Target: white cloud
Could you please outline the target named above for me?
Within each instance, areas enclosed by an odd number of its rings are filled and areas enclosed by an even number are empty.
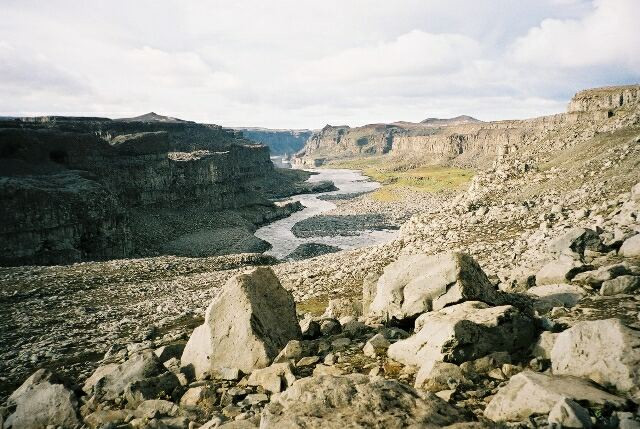
[[[531,116],[561,111],[572,93],[584,87],[640,81],[640,33],[634,30],[640,18],[640,1],[632,0],[416,0],[330,0],[303,3],[298,0],[189,0],[151,0],[98,2],[15,0],[3,0],[0,40],[0,114],[53,113],[126,116],[152,111],[195,120],[231,125],[286,127],[320,127],[328,122],[355,125],[379,121],[418,120],[428,116],[471,114],[484,119]]]
[[[591,13],[579,20],[573,19],[564,20],[546,19],[538,26],[531,29],[527,35],[517,40],[512,48],[513,57],[517,62],[551,68],[556,67],[577,67],[600,66],[625,67],[635,72],[640,72],[640,32],[638,28],[640,16],[640,2],[636,0],[597,0]]]

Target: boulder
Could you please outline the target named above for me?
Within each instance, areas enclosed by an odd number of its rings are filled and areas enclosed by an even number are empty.
[[[571,279],[579,273],[588,269],[589,267],[577,261],[566,258],[549,262],[542,267],[536,274],[536,285],[560,284],[569,282]]]
[[[112,367],[107,368],[99,367],[90,378],[98,379],[94,383],[92,391],[98,399],[105,400],[113,400],[122,395],[129,384],[144,380],[161,374],[167,370],[151,349],[145,351],[132,355],[129,359],[114,368]]]
[[[552,370],[554,374],[564,374],[588,378],[602,385],[613,386],[620,391],[628,391],[637,397],[640,392],[640,332],[625,326],[619,319],[606,319],[608,320],[585,321],[577,323],[572,327],[559,334],[551,353]]]
[[[321,336],[320,324],[311,317],[307,317],[300,321],[300,325],[302,336],[305,340],[312,340],[317,338]]]
[[[368,340],[363,349],[364,354],[370,357],[374,357],[386,354],[386,352],[390,345],[389,341],[380,333],[378,333]]]
[[[286,362],[291,360],[296,361],[303,357],[311,355],[315,353],[317,349],[317,345],[310,341],[290,340],[286,345],[280,352],[276,358],[274,359],[274,363],[279,363]]]
[[[528,294],[536,297],[537,301],[534,306],[538,311],[542,313],[547,311],[553,307],[565,307],[570,308],[574,306],[586,295],[586,291],[581,287],[577,285],[565,284],[546,284],[539,286],[534,286],[527,291]]]
[[[533,320],[511,305],[491,307],[483,302],[469,301],[464,303],[442,309],[436,312],[425,313],[416,320],[416,334],[404,340],[400,340],[389,347],[387,355],[391,358],[406,365],[421,367],[436,361],[459,363],[479,358],[493,352],[500,351],[514,352],[526,349],[534,341],[535,331]]]
[[[367,316],[369,312],[369,308],[375,297],[376,291],[377,283],[380,277],[381,273],[373,271],[375,272],[370,272],[364,277],[363,282],[362,291],[363,289],[362,302],[362,309],[363,315]]]
[[[216,397],[215,392],[211,387],[207,386],[197,386],[188,389],[182,396],[180,399],[180,406],[186,409],[193,409],[199,405],[203,401],[208,399],[215,400]]]
[[[628,275],[623,275],[610,280],[607,280],[603,282],[600,290],[600,294],[604,296],[609,296],[619,294],[633,293],[640,289],[640,277],[636,276]]]
[[[432,394],[418,391],[401,383],[376,377],[371,378],[361,374],[351,374],[343,376],[333,376],[329,375],[308,377],[297,381],[283,393],[276,397],[263,410],[260,428],[264,429],[275,428],[294,428],[303,427],[307,429],[345,427],[393,428],[408,427],[436,427],[445,426],[462,420],[461,412]]]
[[[260,386],[265,390],[272,393],[278,393],[282,391],[292,384],[297,379],[293,373],[293,368],[291,364],[287,362],[284,363],[276,363],[266,368],[254,370],[248,378],[247,384],[251,386]]]
[[[442,253],[434,255],[423,254],[403,256],[385,268],[377,283],[375,297],[369,308],[368,316],[374,320],[381,321],[394,319],[401,320],[413,318],[427,311],[436,311],[449,305],[471,300],[476,300],[494,304],[499,303],[501,296],[474,259],[469,255],[462,253]]]
[[[619,250],[619,254],[625,257],[640,257],[640,233],[625,240]]]
[[[235,367],[246,373],[250,373],[254,369],[267,367],[289,340],[301,338],[301,332],[296,315],[294,299],[291,293],[284,289],[270,268],[258,268],[231,278],[206,310],[204,324],[195,329],[186,346],[181,359],[182,365],[193,365],[196,376],[200,378],[208,372],[225,367]]]
[[[166,372],[157,376],[150,377],[140,380],[134,381],[126,385],[124,392],[125,397],[129,406],[135,407],[143,401],[157,399],[172,396],[175,389],[182,386],[177,376],[171,372]]]
[[[585,284],[594,287],[600,287],[604,281],[611,280],[618,276],[632,273],[631,272],[631,267],[628,263],[625,262],[601,267],[596,270],[593,270],[580,273],[574,276],[571,281],[575,283]]]
[[[152,418],[156,417],[158,415],[174,417],[178,415],[179,411],[180,411],[177,405],[169,401],[156,399],[154,400],[146,400],[139,404],[136,410],[144,416]]]
[[[587,403],[591,406],[603,407],[607,404],[617,407],[623,407],[627,404],[625,399],[602,391],[586,380],[574,377],[549,375],[533,372],[527,370],[513,376],[506,386],[502,387],[489,403],[484,412],[484,416],[494,421],[522,421],[536,414],[548,414],[558,402],[566,398]]]
[[[113,427],[123,424],[130,421],[135,418],[141,417],[141,414],[136,410],[128,410],[124,409],[122,410],[98,410],[88,415],[84,418],[84,422],[89,428],[94,429]]]
[[[422,366],[417,374],[414,386],[434,393],[444,390],[454,390],[459,385],[469,383],[459,366],[451,363],[435,361],[427,365]]]
[[[45,369],[40,369],[33,374],[17,389],[10,396],[7,401],[9,405],[15,406],[15,411],[7,419],[3,426],[19,429],[44,428],[50,426],[59,426],[72,428],[80,424],[78,417],[78,401],[73,391],[69,389],[57,375]]]
[[[573,400],[567,398],[563,398],[554,405],[549,414],[548,419],[549,424],[553,427],[580,429],[592,427],[591,419],[588,411]]]
[[[336,298],[329,300],[328,305],[322,317],[339,319],[346,316],[358,317],[362,315],[362,303],[349,298]]]
[[[546,359],[550,359],[552,350],[558,335],[557,333],[553,333],[548,331],[543,331],[538,340],[534,346],[532,350],[532,355],[539,358]]]
[[[185,347],[185,343],[174,343],[176,344],[171,344],[159,347],[154,351],[159,360],[163,363],[173,358],[180,358],[183,352]]]
[[[550,242],[549,247],[553,252],[579,257],[584,255],[585,250],[597,251],[601,251],[603,246],[599,236],[594,230],[578,227],[570,229],[560,236]]]

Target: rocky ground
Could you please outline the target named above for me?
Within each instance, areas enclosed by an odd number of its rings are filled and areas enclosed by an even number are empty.
[[[487,171],[479,171],[468,190],[454,197],[426,194],[394,242],[284,263],[258,255],[200,258],[164,257],[51,267],[0,268],[1,327],[0,358],[3,398],[14,392],[0,412],[6,428],[58,426],[119,427],[410,427],[470,426],[639,428],[640,378],[640,185],[640,119],[636,108],[599,121],[579,122],[533,141],[524,150],[503,155]],[[365,195],[338,202],[335,215],[385,213],[381,203]],[[237,275],[257,265],[271,265],[244,275]],[[38,368],[47,368],[72,380],[64,380]]]

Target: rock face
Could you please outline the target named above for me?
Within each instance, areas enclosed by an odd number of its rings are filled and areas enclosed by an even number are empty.
[[[473,121],[429,121],[421,123],[398,122],[391,124],[376,124],[353,128],[346,126],[327,126],[312,135],[294,160],[301,165],[312,165],[317,162],[323,163],[326,159],[360,156],[377,155],[388,153],[427,159],[431,161],[446,161],[478,166],[489,164],[495,159],[517,151],[529,143],[581,120],[585,121],[606,119],[611,115],[611,111],[621,107],[636,106],[640,101],[640,85],[587,89],[576,94],[569,104],[567,113],[522,120],[485,122]]]
[[[260,128],[235,128],[236,130],[241,131],[244,137],[268,146],[271,150],[272,154],[276,155],[295,154],[303,148],[307,140],[313,133],[311,130],[302,129],[298,130],[279,130]]]
[[[281,428],[286,429],[303,427],[307,428],[348,427],[392,428],[409,427],[436,427],[449,425],[461,420],[461,415],[457,410],[442,400],[432,395],[422,393],[400,383],[379,378],[372,379],[359,373],[345,376],[332,376],[328,375],[309,377],[297,381],[264,409],[260,428]]]
[[[477,300],[492,303],[499,301],[498,293],[480,267],[469,255],[462,253],[442,253],[435,255],[416,255],[402,256],[395,262],[386,267],[377,282],[375,297],[369,308],[368,316],[380,320],[401,320],[415,317],[427,311],[438,310],[446,306],[468,300]]]
[[[495,421],[521,421],[535,414],[546,414],[550,412],[557,402],[565,398],[588,403],[592,405],[601,406],[609,404],[619,407],[625,406],[626,400],[598,389],[588,382],[579,378],[567,376],[553,376],[526,371],[512,377],[507,385],[498,391],[486,408],[484,414],[488,418]]]
[[[220,227],[219,211],[245,209],[259,219],[281,216],[283,211],[265,197],[273,189],[288,188],[292,179],[274,170],[267,147],[256,144],[218,126],[182,121],[164,121],[146,118],[123,121],[95,118],[46,117],[0,121],[0,193],[3,203],[0,209],[0,222],[4,225],[0,237],[0,265],[38,264],[43,265],[126,257],[160,252],[198,256],[208,256],[195,251],[198,235]],[[178,245],[183,236],[190,237],[191,247]],[[261,191],[256,188],[255,180],[261,180]]]
[[[80,424],[77,413],[78,404],[75,394],[68,388],[53,374],[47,370],[40,370],[36,372],[23,383],[9,398],[8,403],[16,406],[15,411],[8,419],[4,427],[10,427],[16,429],[44,428],[50,425],[72,428]]]
[[[209,371],[228,367],[235,367],[248,374],[254,369],[267,367],[290,340],[301,338],[301,331],[296,317],[295,304],[291,293],[284,289],[270,268],[257,268],[247,273],[231,278],[225,286],[220,294],[209,306],[206,312],[204,324],[195,329],[184,350],[181,361],[183,365],[193,365],[198,378]]]
[[[624,325],[620,320],[614,319],[579,322],[569,329],[559,334],[551,353],[552,371],[556,374],[564,374],[588,378],[602,385],[612,386],[621,391],[628,391],[637,397],[640,392],[640,332]]]
[[[468,301],[436,312],[426,313],[416,320],[416,334],[404,340],[399,341],[391,345],[388,350],[388,356],[406,365],[423,366],[430,365],[436,361],[459,363],[479,358],[495,351],[515,352],[526,348],[533,342],[535,330],[532,320],[512,306],[491,307],[487,304],[475,301]]]

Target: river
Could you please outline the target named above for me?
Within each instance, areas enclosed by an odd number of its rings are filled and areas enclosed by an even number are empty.
[[[302,194],[291,197],[288,201],[300,201],[306,208],[286,218],[274,222],[260,228],[255,232],[255,236],[270,243],[273,247],[265,253],[283,259],[297,248],[300,244],[311,243],[325,244],[345,249],[351,249],[389,241],[397,236],[397,230],[369,230],[363,231],[357,235],[343,236],[330,236],[297,238],[292,232],[292,228],[296,223],[308,218],[330,211],[337,206],[332,202],[319,199],[321,195],[349,194],[372,191],[382,186],[377,182],[371,181],[358,171],[343,169],[309,169],[317,174],[311,176],[307,181],[314,182],[329,180],[333,181],[338,190],[329,192],[310,194]]]

